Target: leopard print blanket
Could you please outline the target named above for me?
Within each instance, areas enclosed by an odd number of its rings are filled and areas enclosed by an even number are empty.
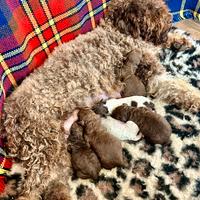
[[[87,200],[101,200],[105,199],[134,200],[140,199],[157,200],[163,200],[167,199],[174,200],[195,200],[200,199],[200,113],[190,113],[180,109],[173,105],[166,104],[157,100],[152,100],[158,113],[164,116],[168,120],[172,127],[173,133],[171,137],[171,143],[169,146],[151,145],[142,140],[137,142],[123,142],[123,151],[126,162],[128,163],[127,168],[116,168],[112,170],[102,170],[97,181],[85,180],[78,179],[71,177],[69,181],[71,191],[72,199]],[[173,49],[163,49],[160,53],[160,58],[162,63],[173,76],[184,79],[200,90],[200,41],[195,41],[186,33],[176,30],[172,31],[178,31],[187,36],[192,42],[192,47],[184,51],[177,51]]]

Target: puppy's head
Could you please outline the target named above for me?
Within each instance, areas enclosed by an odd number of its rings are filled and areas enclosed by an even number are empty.
[[[120,0],[113,0],[110,4],[108,15],[107,17],[111,20],[113,24],[117,29],[123,33],[132,35],[135,38],[143,37],[141,39],[152,42],[157,45],[164,43],[167,39],[167,35],[171,27],[171,22],[172,18],[170,13],[169,13],[168,9],[163,0],[150,0],[146,1],[142,0],[128,0],[124,1]]]
[[[129,118],[129,109],[130,109],[128,105],[126,104],[122,104],[122,105],[114,109],[111,115],[112,117],[123,122],[127,122]]]
[[[74,123],[73,124],[71,128],[70,134],[76,136],[77,138],[80,137],[80,138],[83,137],[83,129],[81,125],[76,122]]]
[[[83,126],[85,125],[83,124],[86,124],[96,118],[96,116],[95,112],[90,109],[90,108],[85,107],[83,108],[79,108],[79,110],[78,117],[80,121],[81,121]]]
[[[82,126],[77,122],[74,122],[71,128],[70,133],[70,134],[67,140],[68,144],[67,149],[69,153],[76,152],[77,149],[80,149],[80,147],[85,147],[90,145],[84,140],[83,134],[83,130],[84,131]]]
[[[106,107],[102,101],[98,103],[92,107],[92,109],[95,113],[100,115],[100,116],[104,117],[108,116],[109,112],[107,107]]]

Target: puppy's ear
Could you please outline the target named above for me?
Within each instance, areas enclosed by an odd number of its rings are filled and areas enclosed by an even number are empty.
[[[128,114],[129,113],[125,112],[121,115],[121,121],[123,122],[127,122],[128,120]]]

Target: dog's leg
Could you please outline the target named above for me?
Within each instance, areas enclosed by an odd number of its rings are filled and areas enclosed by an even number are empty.
[[[69,195],[69,190],[68,186],[60,182],[55,180],[56,181],[52,181],[49,185],[45,191],[43,195],[43,200],[71,200],[70,193]]]
[[[163,76],[155,76],[149,83],[148,93],[152,96],[162,99],[169,103],[174,104],[188,110],[197,112],[200,111],[200,91],[195,88],[185,81],[181,79],[176,79],[166,74],[161,75]]]
[[[166,48],[170,48],[175,50],[176,51],[181,51],[186,50],[192,47],[192,43],[191,40],[184,35],[181,34],[181,33],[176,30],[172,31],[174,32],[170,32],[168,33],[167,42],[165,43],[163,43],[162,47]]]
[[[161,64],[155,55],[147,50],[148,51],[144,51],[142,61],[136,71],[136,75],[141,79],[146,87],[148,95],[153,96],[153,97],[162,99],[169,103],[174,104],[183,108],[187,110],[196,111],[200,110],[200,91],[195,88],[184,80],[172,77],[166,72],[164,67]]]
[[[40,200],[41,198],[42,197],[38,194],[33,194],[31,193],[27,195],[20,196],[17,198],[15,199],[18,200]]]
[[[105,93],[97,96],[93,98],[93,104],[92,105],[97,102],[97,103],[101,101],[105,101],[111,98],[117,99],[121,98],[121,96],[120,92],[114,90],[112,91],[107,95],[106,93]]]

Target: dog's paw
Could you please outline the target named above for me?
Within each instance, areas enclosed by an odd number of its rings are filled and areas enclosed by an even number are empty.
[[[68,186],[58,181],[52,181],[47,188],[43,195],[42,195],[44,200],[71,200],[69,193],[69,190]]]

